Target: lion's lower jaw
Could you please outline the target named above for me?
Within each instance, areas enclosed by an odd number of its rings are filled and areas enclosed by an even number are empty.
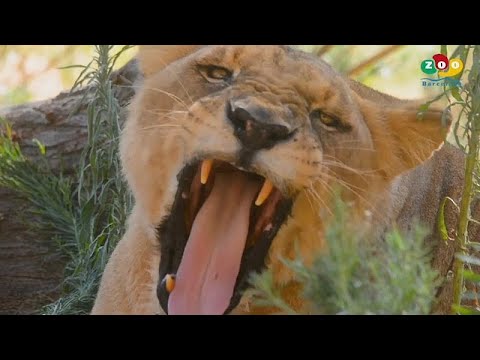
[[[165,314],[159,303],[156,290],[159,279],[160,256],[158,235],[154,226],[149,225],[144,209],[136,206],[129,219],[127,232],[118,245],[113,254],[105,271],[100,290],[92,314]],[[283,258],[292,259],[296,256],[298,251],[307,264],[311,262],[312,254],[320,252],[324,246],[322,231],[322,223],[318,213],[312,211],[311,204],[302,192],[297,198],[293,207],[291,215],[282,227],[273,241],[266,259],[268,270],[272,272],[275,285],[281,289],[284,300],[296,311],[305,312],[300,289],[294,281],[295,274],[278,259]],[[238,306],[230,314],[268,314],[277,313],[279,309],[256,306],[253,298],[247,294],[242,297]]]
[[[105,271],[101,287],[92,314],[140,314],[161,315],[165,314],[159,303],[156,291],[159,278],[160,255],[156,228],[148,224],[143,210],[136,206],[129,219],[127,232],[116,248]],[[295,202],[291,215],[282,227],[273,241],[266,259],[268,270],[272,272],[275,285],[281,289],[283,300],[296,311],[302,313],[306,311],[298,284],[294,282],[295,274],[278,259],[283,258],[292,259],[296,256],[298,251],[307,264],[311,262],[312,254],[320,252],[324,246],[321,222],[317,213],[311,211],[311,204],[305,196],[300,194]],[[258,307],[247,291],[236,308],[230,313],[235,315],[260,314],[277,314],[280,310],[272,307]]]

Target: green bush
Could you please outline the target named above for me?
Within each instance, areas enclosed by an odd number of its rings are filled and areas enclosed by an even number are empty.
[[[301,257],[291,260],[281,260],[294,271],[297,280],[303,287],[304,295],[310,305],[310,312],[316,314],[428,314],[431,309],[439,279],[436,272],[431,268],[429,252],[423,241],[426,233],[420,225],[414,226],[415,230],[402,236],[397,229],[387,233],[383,242],[376,242],[364,237],[358,237],[358,231],[349,221],[349,209],[338,195],[335,205],[334,219],[326,231],[325,237],[328,252],[317,255],[311,268],[306,267]],[[260,306],[276,306],[283,313],[296,313],[279,297],[279,289],[275,289],[272,274],[268,271],[262,274],[254,276],[252,280],[255,287],[256,304]]]
[[[109,79],[117,58],[126,47],[115,54],[111,54],[113,46],[96,46],[96,56],[91,63],[83,68],[82,74],[76,84],[86,83],[92,87],[87,111],[88,121],[88,140],[80,159],[80,165],[74,177],[68,178],[52,173],[45,159],[43,164],[36,165],[24,157],[17,143],[13,142],[11,128],[6,124],[4,133],[0,138],[0,185],[13,189],[30,201],[36,221],[28,224],[50,234],[68,260],[63,285],[63,295],[58,301],[45,307],[42,312],[46,314],[85,314],[91,311],[101,275],[111,253],[124,232],[126,220],[132,205],[132,198],[126,183],[121,175],[118,142],[120,134],[120,107],[113,93],[112,85]],[[39,144],[40,151],[45,155],[45,149]]]

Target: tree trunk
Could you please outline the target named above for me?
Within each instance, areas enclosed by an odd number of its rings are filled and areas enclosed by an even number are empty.
[[[51,239],[29,232],[24,220],[19,216],[28,203],[10,190],[0,188],[0,314],[29,314],[37,312],[41,307],[57,299],[60,295],[60,287],[65,262],[52,246]],[[1,109],[0,116],[11,124],[24,154],[29,156],[34,162],[39,155],[38,148],[32,140],[37,139],[46,146],[48,159],[53,169],[69,173],[76,166],[87,137],[87,122],[86,109],[90,95],[89,86],[71,93],[65,92],[50,100]],[[111,75],[115,90],[115,94],[121,105],[125,106],[134,94],[133,84],[139,76],[138,69],[135,61],[131,61],[121,69]]]

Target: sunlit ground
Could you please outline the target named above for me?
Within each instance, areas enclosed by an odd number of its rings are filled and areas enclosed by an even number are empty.
[[[77,68],[61,69],[73,65],[85,65],[90,62],[94,53],[93,46],[88,45],[20,46],[10,46],[0,45],[0,107],[47,99],[71,87],[81,70]],[[425,76],[420,69],[421,62],[439,52],[440,45],[420,45],[400,47],[388,55],[357,73],[354,78],[380,91],[403,98],[411,98],[432,97],[439,89],[423,88],[419,79]],[[369,59],[390,46],[357,45],[339,46],[332,46],[322,57],[340,71],[347,73]],[[137,48],[131,48],[118,60],[118,66],[122,65],[135,55]],[[322,47],[318,45],[301,45],[300,47],[308,51],[318,51]],[[453,50],[455,46],[449,46],[449,51]]]

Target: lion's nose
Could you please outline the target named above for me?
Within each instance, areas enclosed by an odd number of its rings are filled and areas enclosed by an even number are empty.
[[[248,109],[241,107],[235,107],[235,109],[230,102],[227,105],[227,117],[234,127],[234,134],[247,149],[255,151],[262,149],[269,149],[279,142],[286,140],[293,134],[287,126],[280,125],[271,123],[272,120],[269,112],[260,108]]]

